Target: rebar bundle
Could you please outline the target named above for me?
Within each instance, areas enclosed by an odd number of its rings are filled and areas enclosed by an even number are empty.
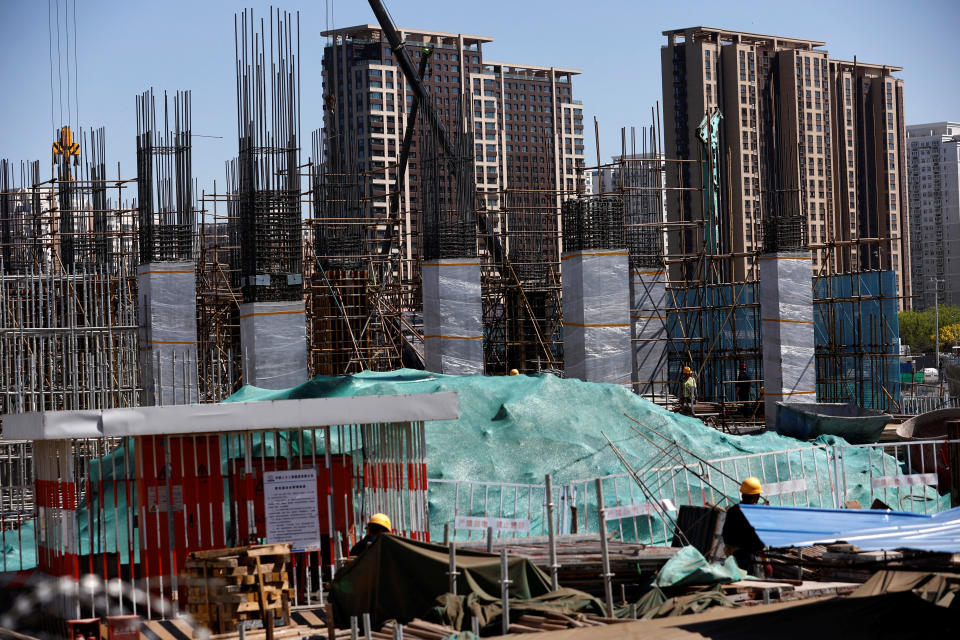
[[[764,219],[763,230],[763,250],[767,253],[782,251],[801,251],[807,248],[807,235],[808,223],[806,217],[802,215],[781,215],[779,216],[768,216]]]
[[[21,273],[33,266],[38,267],[41,262],[41,242],[43,213],[41,207],[40,190],[33,186],[39,184],[39,161],[21,162],[18,173],[13,163],[3,158],[0,162],[0,259],[2,270],[8,273]]]
[[[615,177],[623,196],[625,231],[626,244],[629,250],[631,266],[635,268],[657,268],[662,266],[665,249],[663,226],[666,219],[665,199],[666,167],[655,124],[641,128],[640,147],[637,140],[636,129],[631,126],[629,148],[626,129],[622,129],[622,149]]]
[[[453,137],[455,156],[447,157],[438,144],[436,131],[428,124],[420,128],[420,153],[422,206],[421,219],[423,234],[423,258],[427,260],[476,257],[477,251],[476,187],[474,176],[474,164],[473,135],[450,123],[445,129],[456,132]]]
[[[236,174],[239,214],[237,221],[239,229],[241,291],[245,302],[296,300],[302,296],[302,239],[299,176],[298,172],[300,116],[299,65],[299,17],[283,12],[271,13],[268,26],[261,18],[258,29],[251,9],[243,13],[235,23],[239,153]]]
[[[73,269],[107,265],[109,261],[117,257],[119,247],[113,246],[108,234],[119,229],[110,227],[118,221],[110,219],[110,205],[107,199],[105,152],[105,132],[103,127],[80,134],[81,148],[85,150],[85,161],[71,167],[69,158],[63,157],[58,167],[57,193],[59,216],[57,234],[59,241],[59,257],[63,268],[69,271]]]
[[[314,251],[323,269],[358,269],[363,267],[363,256],[367,253],[365,244],[364,195],[363,175],[358,169],[354,155],[348,149],[340,149],[335,135],[328,143],[332,148],[325,156],[323,149],[323,131],[315,130],[312,135],[312,157],[318,161],[311,172],[311,188],[315,211],[312,225],[313,231]]]
[[[191,99],[189,91],[177,92],[174,98],[172,131],[168,97],[164,92],[162,118],[158,126],[155,99],[152,88],[136,98],[139,238],[140,258],[141,263],[186,260],[191,260],[195,230],[195,216],[193,198],[191,147]]]
[[[623,199],[616,197],[588,197],[566,200],[562,206],[562,215],[564,234],[564,252],[600,249],[619,249],[625,247]]]

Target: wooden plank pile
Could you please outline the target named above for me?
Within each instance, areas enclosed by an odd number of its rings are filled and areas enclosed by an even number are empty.
[[[558,613],[545,611],[537,614],[525,614],[510,623],[509,633],[524,633],[552,631],[565,629],[594,627],[633,621],[629,619],[606,618],[591,615],[587,616],[582,614],[566,615]]]
[[[257,620],[269,631],[275,626],[288,625],[290,618],[290,603],[294,593],[290,587],[288,570],[292,545],[284,544],[259,545],[194,552],[187,557],[181,578],[187,586],[187,611],[199,622],[205,625],[214,633],[224,633],[236,631],[240,622]]]
[[[403,625],[403,636],[404,640],[442,640],[457,632],[457,630],[451,627],[426,621],[419,619],[415,619]],[[373,631],[370,636],[377,640],[393,640],[395,636],[394,633],[395,621],[389,621],[384,625],[380,631]]]
[[[556,536],[558,571],[558,580],[561,585],[601,596],[604,592],[601,548],[598,534]],[[607,542],[615,590],[639,581],[639,572],[656,572],[681,549],[675,547],[653,546],[611,539]],[[492,546],[495,553],[505,547],[509,554],[525,557],[549,574],[549,545],[546,537],[530,537],[532,538],[495,539]],[[477,550],[486,550],[486,541],[458,542],[458,548],[469,548]]]

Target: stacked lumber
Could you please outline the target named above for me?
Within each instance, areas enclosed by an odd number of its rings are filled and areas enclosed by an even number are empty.
[[[520,633],[543,632],[574,628],[582,628],[598,626],[630,621],[625,619],[604,618],[590,615],[586,616],[582,614],[565,615],[560,613],[544,611],[537,614],[525,614],[510,623],[509,633]]]
[[[289,583],[288,567],[290,562],[291,544],[280,544],[260,545],[194,552],[187,557],[181,578],[187,587],[187,611],[199,622],[205,625],[214,633],[236,632],[241,621],[259,620],[267,628],[289,624],[290,602],[294,595]]]
[[[562,586],[581,590],[602,597],[604,592],[601,546],[598,534],[557,535],[556,540],[559,582]],[[608,541],[610,564],[615,590],[619,590],[621,585],[628,586],[639,581],[639,573],[656,572],[681,549],[676,547],[654,546],[618,540],[611,537]],[[495,552],[506,547],[509,554],[525,557],[549,574],[549,545],[546,537],[508,538],[495,539],[492,546]],[[458,542],[458,548],[486,550],[486,540]]]
[[[425,621],[420,619],[415,619],[403,625],[403,638],[406,640],[442,640],[458,632],[454,628],[443,625]],[[378,640],[393,640],[394,636],[394,629],[395,625],[394,621],[390,621],[385,624],[381,630],[372,632],[372,637]]]

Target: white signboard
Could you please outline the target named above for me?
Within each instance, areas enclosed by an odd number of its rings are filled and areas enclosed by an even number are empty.
[[[656,515],[668,511],[677,511],[676,507],[672,501],[667,499],[655,503],[645,502],[614,507],[606,507],[604,515],[606,520],[615,520],[643,515]]]
[[[463,516],[456,516],[454,527],[458,529],[477,530],[485,530],[492,526],[495,531],[522,532],[530,532],[530,523],[529,519],[517,519]]]
[[[789,494],[790,493],[805,492],[807,488],[807,483],[805,479],[790,480],[776,483],[768,483],[763,486],[763,494],[768,496]]]
[[[892,488],[906,486],[916,486],[931,485],[936,486],[938,482],[937,474],[933,473],[928,473],[924,474],[914,474],[898,476],[891,476],[877,477],[872,479],[871,484],[872,488]]]
[[[264,472],[264,493],[267,543],[278,543],[291,542],[295,551],[320,548],[321,542],[318,507],[316,472],[312,467],[304,469]]]
[[[161,487],[147,486],[147,508],[150,513],[166,513],[171,509],[168,497],[169,495],[168,489],[165,485]],[[172,485],[173,503],[172,510],[178,512],[183,510],[183,496],[182,485]]]

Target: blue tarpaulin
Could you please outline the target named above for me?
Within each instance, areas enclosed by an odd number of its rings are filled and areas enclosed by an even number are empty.
[[[852,544],[863,550],[883,550],[906,549],[952,553],[960,553],[960,507],[930,515],[883,510],[827,509],[741,505],[743,513],[765,545],[773,548],[794,547],[843,542]]]

